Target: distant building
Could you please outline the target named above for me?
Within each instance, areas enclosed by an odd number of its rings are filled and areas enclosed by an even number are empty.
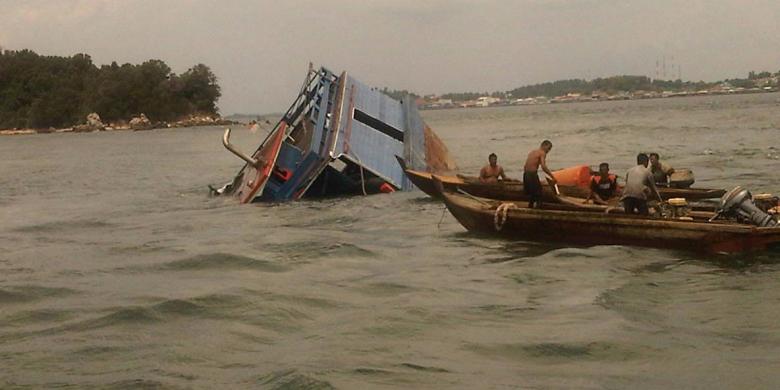
[[[451,108],[456,106],[451,99],[442,99],[435,95],[429,95],[424,98],[424,101],[420,104],[418,104],[418,108],[423,109],[432,109]]]
[[[769,87],[778,85],[778,77],[776,76],[774,77],[769,77],[757,79],[754,79],[753,81],[756,87],[763,88],[769,86]]]
[[[485,107],[499,103],[501,100],[500,98],[496,98],[488,96],[483,96],[478,98],[475,102],[475,106],[480,107]]]

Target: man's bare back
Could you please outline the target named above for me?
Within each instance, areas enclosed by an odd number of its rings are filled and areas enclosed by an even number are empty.
[[[554,176],[547,166],[546,163],[546,157],[552,148],[552,144],[549,140],[544,140],[539,148],[534,150],[529,153],[524,167],[524,172],[536,174],[540,166],[547,175],[548,175],[554,185],[556,182]]]
[[[525,161],[524,171],[529,172],[534,172],[538,171],[539,167],[543,163],[546,156],[546,152],[541,149],[535,149],[528,154],[526,162]]]

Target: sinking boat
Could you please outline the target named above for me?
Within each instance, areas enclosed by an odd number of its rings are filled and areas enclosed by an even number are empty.
[[[435,172],[447,172],[457,169],[444,144],[419,115],[413,97],[396,100],[377,89],[369,87],[344,72],[338,75],[323,67],[315,70],[311,66],[301,89],[290,107],[253,154],[246,154],[230,142],[230,129],[225,130],[222,142],[227,149],[245,162],[232,181],[214,193],[236,196],[241,203],[261,201],[279,202],[311,197],[369,194],[414,189],[413,185],[395,161],[396,156],[401,156],[409,166],[422,171]]]
[[[738,187],[723,196],[716,212],[689,212],[686,216],[650,217],[625,214],[621,209],[595,205],[584,205],[574,199],[566,199],[558,203],[543,203],[540,209],[528,208],[525,202],[502,201],[477,197],[466,193],[456,193],[448,190],[434,177],[434,181],[448,210],[467,230],[522,240],[571,243],[582,245],[626,245],[678,249],[719,253],[728,253],[776,248],[780,243],[780,227],[776,218],[758,209],[753,203],[748,192]]]

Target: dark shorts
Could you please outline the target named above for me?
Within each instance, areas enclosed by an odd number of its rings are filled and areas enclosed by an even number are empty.
[[[628,214],[649,215],[647,200],[630,197],[625,197],[622,201],[624,205],[625,212]]]
[[[541,199],[543,190],[539,177],[537,172],[524,172],[523,177],[523,189],[525,194],[535,200]]]

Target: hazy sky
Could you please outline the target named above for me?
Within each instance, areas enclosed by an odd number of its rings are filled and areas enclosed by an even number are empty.
[[[679,64],[684,79],[713,80],[746,75],[749,70],[780,70],[780,0],[598,0],[338,0],[316,1],[274,0],[0,0],[0,46],[6,49],[31,49],[39,53],[54,55],[90,54],[95,63],[126,62],[139,63],[149,59],[162,59],[179,74],[198,62],[209,65],[218,77],[224,93],[219,103],[223,114],[281,111],[290,103],[302,82],[309,60],[337,72],[344,70],[370,85],[428,93],[507,90],[521,85],[567,78],[590,78],[620,74],[655,75],[656,61],[666,56],[668,78],[676,78]]]

